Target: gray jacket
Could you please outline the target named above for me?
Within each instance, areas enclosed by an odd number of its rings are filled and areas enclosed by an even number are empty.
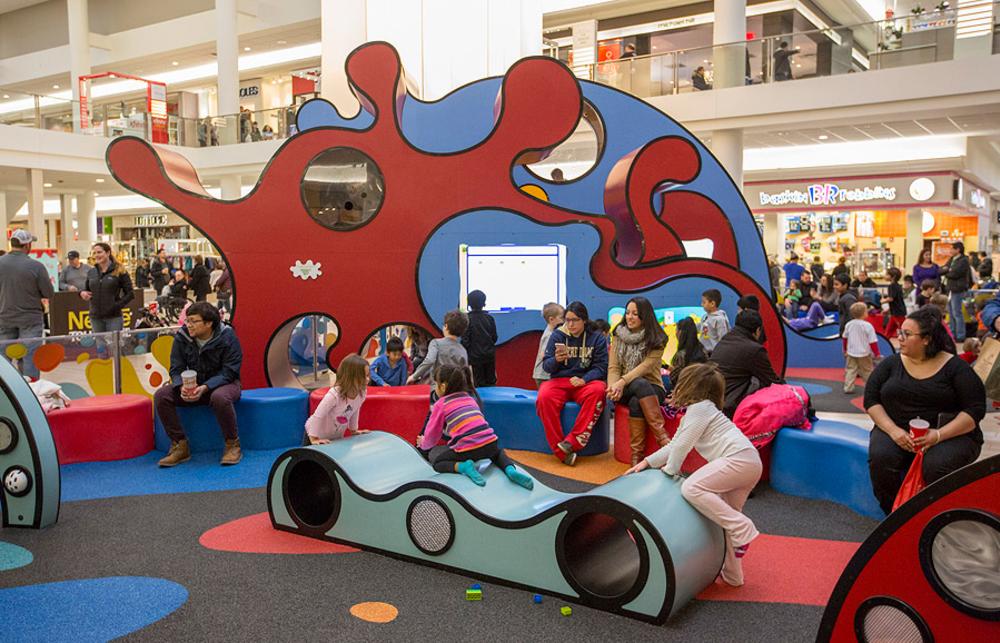
[[[431,340],[428,346],[427,357],[422,361],[413,374],[414,381],[422,383],[433,376],[435,370],[440,366],[446,364],[461,366],[468,366],[468,360],[467,351],[457,339],[441,338]]]
[[[86,285],[87,277],[91,268],[88,264],[81,263],[79,267],[75,268],[71,265],[66,265],[59,274],[58,283],[58,287],[60,291],[68,291],[70,286],[75,287],[77,291],[82,291]]]
[[[47,272],[43,264],[19,250],[13,250],[0,258],[0,328],[24,328],[44,324],[44,310],[41,300],[52,298],[53,288]]]

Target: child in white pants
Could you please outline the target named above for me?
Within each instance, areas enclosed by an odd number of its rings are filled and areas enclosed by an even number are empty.
[[[674,406],[686,406],[686,412],[672,441],[626,472],[630,474],[652,467],[659,468],[667,475],[677,476],[686,457],[693,448],[709,462],[689,476],[683,483],[681,489],[683,497],[701,513],[724,529],[726,537],[726,555],[721,574],[723,581],[732,586],[741,586],[744,582],[741,560],[751,543],[759,534],[753,522],[741,512],[747,498],[761,477],[762,465],[756,449],[749,440],[720,410],[724,400],[725,380],[713,363],[690,364],[682,371],[672,396]]]

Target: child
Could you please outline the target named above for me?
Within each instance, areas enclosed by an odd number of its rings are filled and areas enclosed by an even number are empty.
[[[902,288],[904,296],[904,302],[907,315],[915,311],[917,308],[916,298],[918,293],[912,276],[906,274],[903,278],[903,283]]]
[[[542,364],[549,339],[554,329],[561,325],[563,321],[564,309],[562,305],[554,302],[546,303],[542,310],[542,315],[547,325],[540,339],[539,346],[533,370],[533,378],[538,386],[551,377],[549,373],[542,368]]]
[[[467,331],[462,335],[461,342],[468,354],[468,360],[473,372],[475,385],[480,387],[485,386],[495,386],[497,381],[495,366],[495,346],[498,338],[495,321],[491,315],[484,311],[486,296],[482,290],[474,290],[468,294],[468,304],[470,311],[468,315],[469,322]]]
[[[721,292],[716,289],[710,289],[703,292],[701,304],[706,313],[700,323],[699,339],[707,354],[711,354],[718,342],[729,332],[730,328],[728,317],[725,311],[719,309],[721,302]]]
[[[978,357],[981,347],[980,340],[974,337],[970,337],[965,339],[962,347],[964,351],[958,356],[972,366]]]
[[[474,465],[478,459],[489,459],[506,474],[511,481],[529,490],[533,488],[533,480],[527,475],[519,471],[499,446],[497,437],[485,419],[476,400],[470,393],[474,393],[470,368],[452,365],[442,365],[435,374],[435,389],[439,397],[432,410],[431,415],[418,445],[422,453],[426,454],[435,471],[443,473],[460,473],[468,477],[478,486],[485,486],[486,481]],[[437,445],[442,436],[448,444]]]
[[[859,375],[865,384],[874,369],[873,357],[880,357],[874,326],[865,319],[867,315],[867,306],[863,301],[852,304],[849,310],[852,319],[846,324],[843,335],[843,344],[845,359],[845,377],[843,390],[845,394],[853,393],[856,379]]]
[[[739,586],[744,582],[741,560],[751,543],[759,534],[753,522],[741,512],[747,498],[761,477],[762,465],[756,449],[745,435],[719,409],[724,404],[725,380],[714,364],[706,363],[685,366],[673,394],[673,403],[687,408],[672,441],[626,472],[630,474],[652,467],[661,469],[666,475],[677,476],[686,457],[693,447],[708,463],[689,476],[681,485],[682,496],[701,513],[724,529],[726,536],[726,555],[720,576],[728,585]]]
[[[952,342],[955,342],[955,338],[950,326],[947,322],[949,299],[948,295],[936,292],[930,297],[928,304],[937,307],[941,313],[942,323],[946,329],[949,336],[952,340]]]
[[[883,305],[888,302],[889,321],[885,329],[885,336],[893,338],[905,319],[907,314],[903,288],[899,282],[902,276],[901,271],[895,267],[890,267],[887,272],[890,279],[890,283],[887,290],[887,295],[881,299]]]
[[[402,386],[406,384],[408,365],[403,356],[403,342],[399,337],[393,336],[388,339],[386,345],[386,353],[378,357],[372,362],[370,370],[371,374],[371,384],[375,386]]]
[[[794,319],[797,315],[798,306],[802,297],[800,281],[792,279],[785,297],[785,317],[789,319]]]
[[[365,359],[356,354],[350,354],[341,361],[337,371],[336,384],[330,388],[314,412],[307,420],[305,426],[306,433],[303,445],[316,444],[328,444],[333,439],[342,438],[347,430],[357,433],[359,411],[365,399],[370,369]]]
[[[936,280],[926,279],[920,283],[920,292],[915,298],[915,302],[918,309],[930,303],[930,300],[937,291],[937,284]]]
[[[414,373],[407,379],[407,384],[420,383],[429,380],[433,372],[439,367],[446,364],[461,366],[468,366],[468,354],[458,339],[467,331],[469,323],[468,316],[463,311],[453,310],[445,314],[443,338],[431,340],[428,345],[427,355],[415,369]]]

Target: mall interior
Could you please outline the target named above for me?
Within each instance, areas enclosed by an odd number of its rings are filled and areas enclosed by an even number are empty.
[[[533,639],[945,641],[1000,633],[1000,416],[990,396],[974,420],[977,455],[890,513],[873,496],[873,396],[844,372],[849,343],[836,304],[816,329],[788,326],[784,266],[793,254],[827,274],[845,263],[852,277],[865,272],[885,297],[893,267],[908,276],[927,250],[944,275],[958,246],[996,267],[969,285],[956,352],[998,356],[983,304],[995,296],[1000,265],[1000,3],[989,0],[357,0],[0,0],[0,208],[10,252],[26,237],[57,292],[45,302],[45,339],[0,338],[0,507],[0,628],[14,640],[207,639]],[[666,442],[635,442],[629,405],[602,396],[576,462],[544,442],[541,383],[532,373],[548,303],[584,302],[590,316],[627,329],[630,296],[646,295],[668,340],[659,365],[668,392],[683,317],[700,322],[708,289],[715,289],[736,332],[739,297],[759,293],[766,360],[803,405],[799,424],[780,423],[758,447],[764,474],[744,506],[761,533],[742,561],[746,582],[728,583],[725,571],[741,547],[680,489],[711,456],[711,448],[680,479],[627,469]],[[494,329],[496,386],[479,388],[482,411],[512,459],[536,484],[525,496],[493,466],[486,486],[430,469],[412,447],[428,420],[430,384],[369,389],[358,435],[310,447],[307,419],[337,389],[340,360],[355,352],[371,364],[401,338],[407,365],[446,331],[445,314],[468,309],[475,291],[485,291]],[[243,449],[239,467],[219,467],[218,450],[232,446],[209,409],[181,409],[184,423],[208,427],[181,468],[161,468],[177,443],[156,391],[179,385],[178,343],[195,337],[184,316],[196,294],[171,292],[175,272],[203,266],[233,283],[204,297],[242,344],[242,399],[233,407]],[[138,284],[120,330],[93,333],[94,304],[61,286],[72,253],[91,263],[96,243],[110,245],[112,260]],[[906,359],[909,334],[896,335],[882,304],[874,365]],[[135,279],[166,255],[171,283]],[[64,402],[38,410],[39,382],[52,382]],[[1000,372],[974,365],[987,393],[1000,389]],[[660,397],[671,436],[685,421]],[[732,488],[714,490],[736,510]]]

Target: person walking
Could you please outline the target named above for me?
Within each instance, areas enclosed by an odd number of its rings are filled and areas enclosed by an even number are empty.
[[[214,284],[214,289],[216,293],[220,313],[224,311],[227,315],[232,313],[232,281],[231,274],[228,267],[221,259],[216,265],[221,269],[221,273]]]
[[[25,229],[18,229],[13,232],[10,239],[11,251],[0,257],[0,340],[10,340],[42,337],[44,330],[44,314],[43,300],[52,298],[54,293],[52,283],[44,266],[38,261],[28,256],[32,243],[38,239]],[[25,342],[30,352],[23,358],[23,374],[37,378],[38,372],[33,363],[32,356],[35,342]]]
[[[150,282],[149,265],[147,259],[140,259],[138,262],[135,273],[135,279],[134,286],[139,289],[144,289],[150,287]]]
[[[96,333],[123,330],[122,309],[134,299],[133,285],[128,273],[123,266],[115,261],[109,244],[100,242],[93,245],[92,254],[95,265],[90,269],[85,286],[80,292],[80,297],[90,303],[90,320],[92,331]]]
[[[774,52],[773,56],[774,62],[774,81],[785,81],[793,79],[790,58],[800,52],[800,48],[790,49],[787,41],[780,42],[778,50]]]
[[[160,249],[151,264],[150,272],[153,288],[157,296],[161,295],[164,287],[171,279],[170,263],[169,263],[165,249]]]
[[[206,301],[208,293],[212,291],[209,272],[204,264],[204,258],[200,255],[194,256],[194,265],[190,273],[189,280],[190,287],[194,294],[196,301]]]

